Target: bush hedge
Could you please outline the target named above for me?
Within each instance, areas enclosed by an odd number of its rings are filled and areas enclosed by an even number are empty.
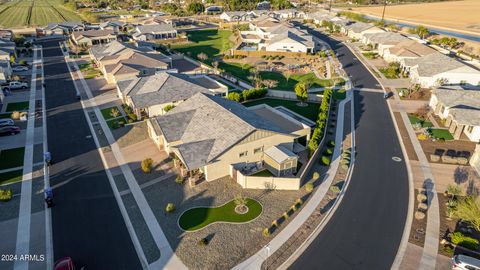
[[[322,156],[321,161],[322,165],[328,166],[330,163],[330,158],[327,156]]]
[[[311,154],[318,148],[319,144],[323,137],[325,130],[326,123],[328,118],[328,113],[332,94],[332,90],[330,89],[325,89],[322,101],[320,105],[319,112],[317,120],[317,125],[314,130],[308,146],[308,148]]]
[[[166,206],[166,212],[167,212],[169,213],[174,211],[175,209],[175,205],[172,203],[168,203]]]
[[[12,194],[12,190],[10,189],[5,189],[7,190],[0,189],[0,201],[5,201],[3,202],[9,201],[11,200],[13,195]]]
[[[269,91],[265,88],[251,88],[253,89],[243,90],[241,94],[236,92],[232,92],[227,95],[227,99],[233,100],[234,101],[241,102],[264,97],[268,92]]]
[[[468,236],[466,236],[460,232],[454,232],[451,236],[451,242],[456,245],[459,245],[466,248],[473,250],[478,250],[479,240],[473,238]]]
[[[314,187],[313,183],[310,182],[305,184],[305,188],[306,192],[310,193],[311,192],[313,191]]]

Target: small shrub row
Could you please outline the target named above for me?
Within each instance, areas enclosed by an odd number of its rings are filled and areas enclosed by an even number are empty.
[[[265,88],[251,88],[253,89],[243,90],[241,94],[236,92],[232,92],[228,94],[227,98],[234,101],[241,102],[260,98],[265,96],[268,92],[269,91]]]
[[[231,59],[242,59],[248,57],[244,55],[226,55],[222,58],[226,60]]]
[[[129,124],[130,123],[137,121],[137,116],[133,111],[133,109],[129,106],[125,104],[122,104],[122,107],[129,119],[128,120]]]
[[[310,153],[312,153],[318,148],[319,144],[323,137],[325,130],[326,122],[328,118],[328,113],[332,94],[332,90],[330,89],[325,89],[322,101],[320,105],[319,113],[317,121],[317,124],[314,130],[308,146]]]
[[[284,56],[282,55],[262,55],[262,58],[266,60],[280,60],[284,58]]]
[[[289,210],[285,212],[282,214],[283,220],[279,219],[273,220],[270,226],[271,227],[268,227],[263,230],[263,234],[265,237],[269,237],[273,231],[277,228],[278,228],[282,221],[282,222],[288,219],[290,216],[292,214],[299,209],[304,202],[301,198],[298,198],[294,203],[289,209]]]
[[[322,156],[321,160],[321,164],[325,166],[331,165],[330,164],[330,157],[323,155],[325,156]]]
[[[467,248],[471,250],[478,250],[479,240],[473,238],[468,236],[466,236],[460,232],[454,232],[451,236],[451,241],[453,244],[461,246]]]

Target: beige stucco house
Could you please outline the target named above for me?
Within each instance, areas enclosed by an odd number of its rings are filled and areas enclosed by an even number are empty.
[[[73,43],[79,46],[89,46],[101,44],[106,44],[116,40],[117,37],[113,30],[89,30],[85,31],[76,31],[71,34],[71,39]]]
[[[149,134],[159,148],[174,155],[182,164],[183,171],[202,175],[208,182],[226,176],[232,176],[236,181],[236,174],[238,170],[243,170],[242,175],[249,171],[256,171],[271,167],[280,169],[271,173],[278,173],[278,176],[293,174],[296,168],[299,151],[306,150],[297,141],[301,136],[309,139],[311,128],[285,115],[266,105],[261,109],[249,109],[238,103],[218,96],[214,96],[203,93],[198,93],[163,115],[149,119],[148,124]],[[276,154],[274,148],[287,152],[288,158],[283,158]],[[268,113],[262,115],[262,110]]]
[[[185,74],[162,72],[154,75],[141,77],[136,77],[117,82],[117,93],[124,103],[132,107],[139,119],[146,117],[152,117],[165,114],[167,105],[175,106],[199,92],[214,95],[227,95],[228,89],[225,85],[221,84],[205,75],[190,76]]]

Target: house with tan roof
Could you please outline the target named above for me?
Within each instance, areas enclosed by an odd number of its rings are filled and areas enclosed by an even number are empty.
[[[369,23],[358,22],[354,22],[343,26],[341,26],[341,32],[349,37],[354,39],[361,40],[365,34],[372,33],[376,33],[385,32],[384,30]]]
[[[140,119],[147,117],[152,117],[165,114],[168,110],[165,110],[166,106],[176,106],[197,93],[202,93],[214,95],[227,95],[228,89],[225,85],[221,84],[207,76],[203,75],[190,76],[185,74],[162,72],[157,74],[149,76],[131,78],[117,82],[117,94],[123,102],[131,107]]]
[[[400,62],[405,59],[413,59],[429,55],[437,52],[436,50],[426,45],[420,43],[414,40],[409,39],[402,41],[393,46],[385,48],[382,54],[378,53],[388,62]]]
[[[113,30],[89,30],[85,31],[76,31],[71,34],[71,38],[72,42],[78,46],[90,46],[102,44],[106,44],[116,40],[117,36]]]
[[[379,54],[382,55],[383,51],[384,50],[397,44],[402,41],[408,40],[409,39],[405,36],[401,34],[393,32],[380,32],[376,33],[367,33],[363,35],[361,42],[366,45],[370,45],[373,49],[377,49]]]
[[[119,81],[138,76],[147,76],[155,74],[156,72],[168,70],[172,67],[172,59],[160,53],[153,51],[132,46],[132,45],[115,41],[105,46],[94,46],[89,49],[90,56],[102,73],[108,83],[115,83]]]
[[[437,52],[420,57],[403,59],[400,62],[401,66],[407,71],[412,82],[419,84],[424,88],[436,87],[447,84],[461,84],[480,85],[480,70],[473,67],[453,58]]]
[[[239,170],[248,169],[280,168],[276,170],[272,169],[272,173],[278,176],[287,176],[295,174],[299,155],[298,149],[306,149],[298,146],[297,139],[309,136],[311,131],[310,127],[306,126],[292,118],[277,111],[270,107],[271,113],[265,115],[249,109],[239,103],[224,98],[203,93],[198,93],[165,114],[151,119],[147,123],[150,136],[159,148],[175,156],[181,163],[182,173],[189,173],[200,174],[209,182],[229,175],[242,186],[249,186],[237,179],[236,175]],[[299,188],[298,182],[295,188]]]
[[[155,23],[157,24],[142,25],[138,25],[132,33],[132,38],[137,41],[154,41],[159,40],[172,39],[177,38],[177,31],[172,24],[162,23]]]
[[[447,86],[439,88],[433,90],[432,93],[429,104],[435,114],[442,119],[445,119],[445,125],[453,135],[455,139],[459,139],[463,133],[470,141],[476,142],[480,142],[480,90],[467,90],[459,86]]]

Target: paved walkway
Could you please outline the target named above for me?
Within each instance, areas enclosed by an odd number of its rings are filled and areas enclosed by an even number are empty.
[[[327,173],[328,177],[320,185],[304,207],[302,209],[298,215],[276,236],[264,247],[255,254],[233,268],[234,270],[255,269],[260,269],[262,264],[268,257],[271,254],[278,250],[298,230],[299,230],[306,220],[310,217],[326,195],[335,177],[338,167],[340,163],[341,149],[343,138],[344,105],[350,100],[349,98],[344,100],[340,103],[335,138],[335,146],[331,165]]]
[[[16,248],[15,254],[19,255],[22,254],[30,254],[30,243],[32,198],[32,183],[33,161],[34,133],[36,85],[37,81],[36,73],[37,69],[35,67],[32,71],[32,78],[29,99],[28,121],[27,124],[25,148],[23,171],[21,190],[20,207],[17,231]],[[14,264],[14,270],[28,270],[29,263],[27,260],[16,260]],[[39,63],[39,49],[34,47],[34,67]]]
[[[147,266],[152,269],[187,269],[183,263],[174,253],[168,242],[164,233],[157,221],[155,216],[134,176],[120,149],[109,128],[103,118],[90,89],[83,78],[83,76],[79,70],[76,62],[69,60],[68,55],[66,58],[67,66],[73,65],[75,68],[76,77],[78,77],[81,85],[78,85],[78,81],[75,81],[75,85],[78,90],[82,89],[88,97],[87,103],[89,108],[93,110],[102,128],[114,155],[124,175],[131,192],[150,231],[154,238],[154,240],[160,251],[161,255],[159,260]],[[142,249],[136,245],[140,242],[133,240],[138,249]],[[114,185],[114,188],[117,195],[118,191]],[[124,203],[119,200],[122,205]]]

